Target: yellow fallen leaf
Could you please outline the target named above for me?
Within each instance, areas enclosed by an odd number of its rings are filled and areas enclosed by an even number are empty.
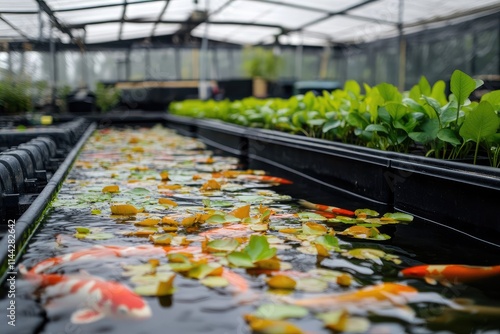
[[[352,277],[350,275],[346,274],[341,274],[341,275],[337,277],[337,284],[341,286],[346,286],[346,287],[351,285],[352,281]]]
[[[119,192],[119,186],[117,185],[110,185],[102,188],[102,192],[105,193],[115,193]]]
[[[329,257],[329,253],[325,246],[316,243],[315,245],[318,255],[321,256],[325,257]]]
[[[242,219],[246,218],[250,216],[250,205],[247,205],[240,207],[230,212],[230,215],[232,215],[240,219]]]
[[[130,204],[114,204],[112,205],[111,206],[111,213],[115,215],[134,215],[138,213],[139,211],[136,207]]]
[[[177,226],[166,226],[162,227],[163,231],[168,232],[175,232],[179,229],[178,228]]]
[[[278,259],[274,258],[271,258],[271,259],[256,261],[254,264],[258,267],[257,268],[261,269],[276,270],[280,270],[281,268],[281,263]]]
[[[123,235],[128,236],[147,237],[148,237],[156,233],[155,231],[151,230],[137,230],[139,231],[135,231],[127,232]]]
[[[260,319],[252,315],[245,315],[245,318],[252,330],[255,332],[263,334],[302,334],[303,332],[302,330],[293,324],[287,321],[279,320]]]
[[[137,147],[133,147],[132,150],[133,152],[140,153],[144,153],[144,148],[140,146],[135,146]]]
[[[159,204],[172,206],[175,207],[179,205],[174,201],[167,198],[159,198]]]
[[[169,179],[169,173],[166,171],[162,171],[161,173],[160,171],[160,176],[162,181],[168,181]]]
[[[160,218],[146,218],[145,220],[138,222],[137,222],[133,225],[140,226],[153,226],[157,225],[160,221]]]
[[[295,280],[285,275],[277,275],[272,277],[267,280],[267,283],[270,288],[279,289],[294,289],[296,285],[297,284]]]
[[[291,234],[295,234],[299,232],[299,229],[295,228],[283,228],[285,229],[280,229],[279,232],[284,233]]]
[[[178,222],[172,218],[171,218],[167,216],[166,216],[162,218],[162,224],[176,226],[180,223]]]
[[[170,185],[166,184],[160,184],[159,186],[158,184],[158,189],[161,190],[177,190],[183,187],[179,184],[174,184]]]
[[[214,179],[210,179],[205,184],[204,183],[200,189],[202,191],[215,190],[219,190],[221,189],[221,185]]]
[[[133,137],[129,139],[128,143],[131,144],[135,144],[139,142],[139,138],[135,137]]]

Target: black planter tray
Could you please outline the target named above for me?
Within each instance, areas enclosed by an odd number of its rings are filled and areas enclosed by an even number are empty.
[[[186,117],[178,116],[167,114],[162,117],[167,122],[167,126],[171,127],[176,129],[180,134],[192,137],[196,136],[197,130],[197,119]]]
[[[10,147],[19,145],[39,136],[45,136],[52,139],[58,143],[58,148],[69,150],[77,142],[81,135],[88,125],[87,121],[82,118],[78,118],[78,119],[63,123],[49,126],[39,126],[22,130],[14,129],[0,129],[0,149],[4,150]]]
[[[14,264],[22,255],[30,239],[37,229],[50,203],[60,187],[70,169],[80,150],[96,128],[95,124],[91,124],[86,130],[77,143],[67,155],[65,159],[40,193],[30,204],[19,218],[15,217],[7,217],[6,227],[10,228],[15,226],[15,247],[14,252],[8,252],[12,249],[12,242],[5,234],[0,241],[0,274],[1,272],[0,282],[4,280],[6,276],[12,269]]]

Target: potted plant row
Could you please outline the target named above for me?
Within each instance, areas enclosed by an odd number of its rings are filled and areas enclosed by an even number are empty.
[[[469,101],[469,95],[483,83],[458,70],[453,73],[450,82],[451,94],[447,97],[445,81],[439,81],[432,85],[423,77],[410,91],[401,93],[395,86],[385,83],[374,86],[363,85],[364,93],[356,81],[347,81],[343,89],[316,96],[311,93],[295,96],[289,99],[270,99],[264,100],[249,98],[238,101],[202,101],[192,100],[171,104],[170,114],[192,117],[197,133],[219,144],[220,148],[237,145],[240,153],[250,159],[263,161],[294,170],[319,182],[374,202],[386,204],[491,240],[498,243],[498,238],[490,231],[500,232],[500,224],[496,223],[496,203],[500,193],[500,90],[484,94],[479,101]],[[174,123],[181,118],[169,115],[167,120]]]

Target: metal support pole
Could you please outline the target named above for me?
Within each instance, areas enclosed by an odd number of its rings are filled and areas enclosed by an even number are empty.
[[[302,77],[302,71],[303,51],[303,37],[301,33],[301,40],[300,44],[296,47],[295,68],[295,76],[297,80],[300,80]]]
[[[50,44],[51,66],[51,76],[50,80],[51,98],[51,105],[54,110],[55,110],[56,106],[56,82],[57,78],[56,61],[56,50],[54,34],[54,28],[52,25],[50,28]]]
[[[130,65],[130,60],[131,48],[128,48],[126,52],[125,63],[125,81],[129,81],[130,79],[131,70]]]
[[[208,17],[208,13],[210,6],[210,0],[206,0],[206,6],[207,18],[205,24],[205,28],[204,35],[202,40],[201,49],[201,54],[199,60],[200,67],[199,84],[199,97],[202,101],[209,97],[209,83],[207,79],[208,77],[208,30],[209,24]]]
[[[42,41],[43,39],[43,27],[44,29],[43,14],[42,16],[43,11],[41,7],[39,7],[38,15],[39,31],[39,40]]]
[[[404,0],[399,0],[399,7],[398,30],[399,59],[398,80],[398,87],[400,91],[404,91],[405,87],[406,73],[406,42],[403,31],[403,22],[404,4]]]

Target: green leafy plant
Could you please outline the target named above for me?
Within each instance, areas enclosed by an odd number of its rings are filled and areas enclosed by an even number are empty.
[[[14,114],[29,111],[31,111],[32,107],[31,87],[31,83],[28,79],[23,77],[19,78],[8,77],[0,82],[0,109],[2,112]]]
[[[99,109],[103,112],[108,112],[119,103],[121,94],[120,90],[113,87],[106,86],[102,83],[98,83],[96,87],[96,104]]]
[[[318,97],[311,93],[293,96],[288,99],[264,99],[248,98],[237,101],[205,101],[189,100],[177,103],[172,103],[170,111],[175,114],[194,117],[213,118],[245,126],[278,130],[310,137],[326,139],[383,150],[404,153],[414,153],[441,159],[467,159],[472,157],[474,164],[478,162],[478,156],[482,155],[488,158],[491,166],[499,167],[500,153],[500,136],[498,122],[500,107],[500,91],[494,91],[484,95],[479,103],[469,101],[469,95],[483,83],[475,79],[458,70],[451,75],[451,94],[447,98],[445,81],[440,80],[431,85],[424,76],[407,92],[400,93],[396,87],[387,83],[382,83],[373,87],[350,80],[345,83],[344,88],[330,92],[324,91]]]
[[[244,49],[244,55],[243,69],[249,76],[253,78],[258,77],[264,78],[270,80],[276,79],[278,75],[282,65],[282,60],[281,56],[277,55],[271,50],[265,49],[261,47],[248,47]]]

